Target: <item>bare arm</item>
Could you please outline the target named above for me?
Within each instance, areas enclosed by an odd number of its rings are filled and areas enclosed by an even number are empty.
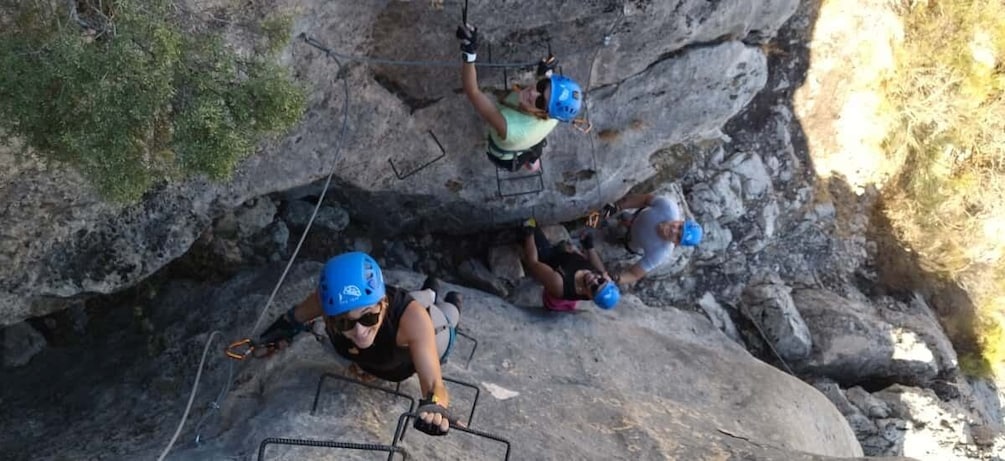
[[[315,290],[302,301],[294,307],[294,319],[301,323],[305,323],[318,317],[322,316],[324,312],[320,304],[319,293]]]
[[[637,263],[621,272],[618,283],[625,286],[630,286],[640,280],[646,275],[646,271]]]
[[[598,271],[602,273],[606,274],[607,272],[602,261],[599,256],[598,251],[594,248],[586,250],[589,261],[594,268]]]
[[[636,209],[651,205],[653,200],[656,197],[652,194],[629,194],[614,203],[621,209]]]
[[[505,119],[491,98],[480,90],[477,81],[476,68],[473,63],[462,63],[461,75],[463,91],[478,114],[498,133],[501,138],[505,139],[507,134],[507,125]]]
[[[401,319],[397,341],[400,346],[407,346],[413,363],[417,372],[422,396],[427,397],[432,396],[436,403],[445,408],[449,406],[449,398],[443,381],[432,322],[425,308],[419,303],[413,300],[406,308]]]
[[[541,284],[551,297],[559,298],[563,294],[562,277],[554,269],[538,260],[538,254],[533,235],[529,235],[524,239],[523,250],[524,262],[530,275]]]

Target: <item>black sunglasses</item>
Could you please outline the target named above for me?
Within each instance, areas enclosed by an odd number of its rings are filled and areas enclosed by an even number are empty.
[[[355,328],[357,322],[365,327],[371,327],[377,324],[383,309],[381,309],[376,312],[369,312],[354,319],[350,318],[346,315],[329,318],[334,328],[339,331],[349,331]]]
[[[540,79],[536,85],[536,89],[539,94],[535,101],[535,107],[541,110],[547,110],[545,97],[544,94],[550,84],[550,79]]]

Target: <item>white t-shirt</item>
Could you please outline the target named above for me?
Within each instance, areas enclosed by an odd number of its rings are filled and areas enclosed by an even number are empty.
[[[629,246],[633,251],[644,254],[639,263],[640,267],[647,273],[669,260],[675,245],[659,236],[657,230],[659,223],[667,221],[680,221],[680,210],[676,203],[664,196],[658,196],[653,199],[653,204],[638,213],[632,225]]]

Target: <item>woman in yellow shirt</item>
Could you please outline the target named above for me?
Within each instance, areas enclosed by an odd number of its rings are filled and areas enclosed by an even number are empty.
[[[554,56],[542,61],[538,68],[538,75],[542,78],[533,86],[522,88],[518,87],[501,98],[491,98],[478,88],[476,72],[477,29],[468,25],[464,25],[457,28],[457,37],[461,42],[462,58],[463,62],[461,72],[463,90],[476,111],[488,123],[487,144],[487,157],[499,168],[515,171],[522,167],[535,171],[540,168],[540,157],[548,134],[561,122],[571,123],[581,110],[584,95],[580,86],[573,80],[560,75],[552,75]]]

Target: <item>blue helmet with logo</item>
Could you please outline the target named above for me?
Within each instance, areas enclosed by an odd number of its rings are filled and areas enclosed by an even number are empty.
[[[384,298],[386,291],[385,284],[380,267],[372,257],[362,252],[350,252],[333,257],[325,264],[319,279],[318,290],[323,311],[328,316],[336,316],[352,310],[374,305]]]
[[[609,310],[614,308],[620,298],[620,291],[616,284],[612,281],[608,281],[599,288],[598,288],[593,298],[595,304],[602,309]]]
[[[696,246],[702,241],[703,233],[702,227],[694,219],[688,219],[683,223],[683,227],[681,233],[680,246]]]
[[[563,122],[569,122],[573,121],[580,111],[582,107],[583,99],[583,93],[580,85],[573,80],[561,75],[554,75],[550,77],[551,92],[550,99],[548,106],[548,116]]]

